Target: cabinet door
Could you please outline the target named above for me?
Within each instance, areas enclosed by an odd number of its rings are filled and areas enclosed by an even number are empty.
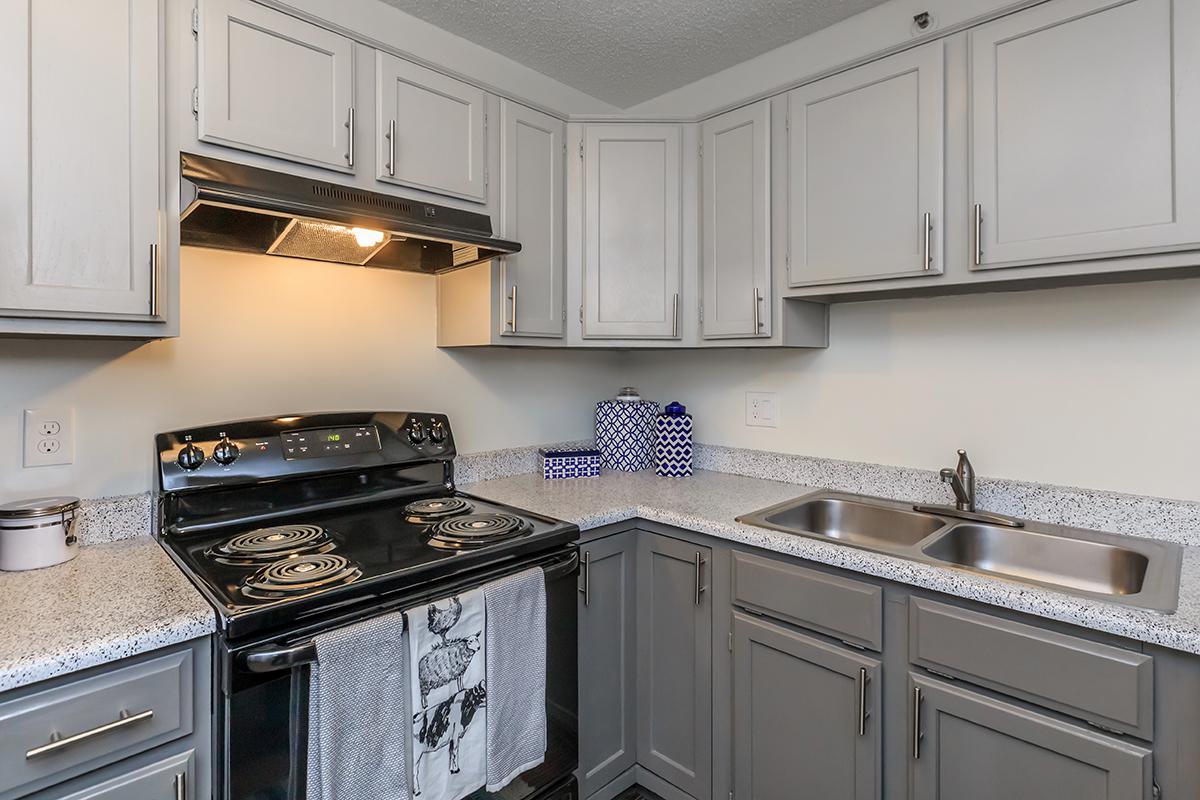
[[[798,796],[836,800],[867,800],[881,797],[880,662],[870,657],[735,611],[733,615],[733,698],[734,796],[764,800],[789,800]]]
[[[160,85],[163,18],[160,0],[96,0],[84,3],[59,0],[0,0],[0,229],[0,314],[110,318],[116,315],[157,316],[156,251],[159,241],[162,157]]]
[[[944,125],[944,44],[934,42],[798,88],[788,94],[789,283],[793,286],[836,283],[940,273],[942,268]]]
[[[343,36],[249,0],[199,0],[199,139],[350,173],[355,165],[353,146],[353,42]]]
[[[635,583],[637,548],[637,532],[625,532],[587,543],[580,547],[583,562],[579,600],[580,764],[578,773],[581,795],[587,797],[633,766],[636,760],[636,652]]]
[[[376,52],[377,82],[379,166],[377,177],[382,180],[428,191],[482,202],[486,200],[486,92],[471,85],[388,54]]]
[[[119,776],[67,795],[55,795],[62,800],[178,800],[193,797],[189,792],[195,781],[195,752],[189,750],[183,753],[168,756],[147,766],[128,771]]]
[[[972,190],[977,213],[978,247],[974,256],[975,266],[984,268],[1043,261],[1091,258],[1116,253],[1200,242],[1200,97],[1200,50],[1195,45],[1196,30],[1200,30],[1200,5],[1170,0],[1061,0],[992,22],[970,32],[972,113]]]
[[[1148,800],[1152,795],[1151,752],[1145,748],[959,687],[913,674],[911,709],[916,708],[920,744],[911,761],[912,800],[1062,800],[1066,798],[1086,798],[1090,800]]]
[[[766,100],[703,122],[701,129],[701,152],[703,223],[702,278],[703,304],[702,332],[705,338],[725,338],[770,335],[771,286],[770,173],[770,100]]]
[[[710,549],[664,536],[642,532],[639,544],[638,575],[638,677],[637,698],[638,720],[638,763],[696,800],[707,800],[711,797],[712,725],[712,611],[708,587]]]
[[[520,252],[503,258],[505,313],[502,334],[510,336],[537,336],[562,337],[564,330],[563,306],[565,271],[563,171],[565,125],[562,121],[504,99],[501,106],[502,194],[500,229],[503,236],[523,244]]]
[[[678,338],[681,282],[681,128],[676,125],[590,125],[585,132],[584,336],[604,338]]]

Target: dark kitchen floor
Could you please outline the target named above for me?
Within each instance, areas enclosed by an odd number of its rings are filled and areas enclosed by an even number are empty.
[[[661,800],[659,796],[638,786],[634,786],[616,798],[616,800]]]

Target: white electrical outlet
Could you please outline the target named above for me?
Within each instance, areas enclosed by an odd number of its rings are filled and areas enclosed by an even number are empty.
[[[746,426],[769,427],[773,428],[778,426],[778,404],[776,392],[746,392]]]
[[[73,464],[74,442],[74,408],[48,408],[34,410],[30,409],[25,410],[24,423],[24,467],[30,467]]]

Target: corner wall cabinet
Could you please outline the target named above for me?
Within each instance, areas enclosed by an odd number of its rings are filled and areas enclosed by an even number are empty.
[[[250,0],[198,0],[198,59],[197,114],[200,140],[343,172],[355,172],[360,158],[356,150],[354,43],[344,36]]]
[[[976,245],[971,261],[976,269],[1087,258],[1200,243],[1200,88],[1200,54],[1194,44],[1200,25],[1200,7],[1186,0],[1135,0],[1129,1],[1057,0],[970,30],[971,174]]]
[[[944,128],[944,45],[939,40],[798,88],[787,95],[789,240],[788,245],[789,282],[793,286],[940,273],[942,264]]]
[[[583,330],[584,337],[678,339],[681,331],[682,245],[681,129],[679,125],[591,125],[586,128],[584,145]]]
[[[765,100],[705,121],[701,126],[702,278],[701,330],[704,338],[750,337],[771,335],[772,285],[770,206],[771,186],[771,103]]]
[[[383,52],[376,52],[377,132],[377,179],[431,192],[482,202],[486,201],[488,173],[486,161],[487,113],[487,94],[482,90],[464,82]]]
[[[97,0],[83,4],[54,1],[1,0],[0,15],[0,146],[0,317],[52,320],[105,320],[124,323],[152,323],[141,332],[149,336],[161,324],[160,305],[165,305],[159,269],[163,191],[161,73],[164,16],[160,0]],[[80,121],[86,121],[86,141],[80,141]],[[21,330],[21,323],[0,326],[0,330]],[[120,336],[120,326],[98,329]],[[64,68],[63,57],[69,53],[72,67]]]

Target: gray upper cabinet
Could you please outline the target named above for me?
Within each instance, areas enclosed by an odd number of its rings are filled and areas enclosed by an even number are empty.
[[[645,338],[676,339],[680,337],[681,247],[681,126],[639,124],[635,125],[595,125],[586,127],[584,145],[583,336],[595,338]]]
[[[588,797],[633,766],[637,758],[636,745],[636,586],[637,532],[629,531],[582,544],[579,606],[580,764],[578,774],[581,796]]]
[[[933,42],[799,88],[787,94],[789,239],[788,244],[789,284],[793,286],[839,283],[940,273],[942,269],[945,59],[943,42]]]
[[[376,52],[378,179],[430,192],[482,202],[487,200],[486,129],[487,95],[483,90],[443,74],[382,52]]]
[[[564,332],[565,251],[564,234],[564,148],[565,124],[560,120],[504,99],[501,103],[502,200],[500,211],[500,231],[503,236],[522,243],[522,251],[502,259],[505,314],[501,334],[507,336],[537,336],[561,338]]]
[[[971,71],[971,146],[972,218],[977,246],[971,256],[975,268],[991,268],[1169,249],[1200,242],[1200,67],[1200,49],[1194,44],[1200,26],[1200,4],[1167,0],[1057,0],[990,23],[969,32]]]
[[[707,800],[711,797],[712,763],[712,608],[709,589],[711,552],[707,547],[656,534],[642,533],[639,543],[637,608],[638,674],[637,702],[638,716],[638,763],[696,800]]]
[[[702,333],[705,338],[770,336],[771,289],[770,166],[770,100],[764,100],[745,108],[734,110],[704,122],[701,127],[702,213]]]
[[[62,0],[0,0],[0,187],[0,316],[41,318],[154,321],[159,313],[158,257],[163,197],[162,169],[161,62],[163,42],[163,10],[160,0],[96,0],[84,4]]]
[[[1148,800],[1153,796],[1151,750],[1114,738],[1095,730],[1081,727],[939,681],[914,675],[911,687],[910,711],[915,708],[918,715],[912,733],[918,736],[911,758],[911,800],[1013,800],[1063,800],[1070,797],[1091,800]]]
[[[346,37],[249,0],[199,0],[199,49],[198,119],[200,140],[345,172],[353,172],[358,160],[354,151],[354,89],[353,42]]]
[[[801,796],[842,800],[870,800],[881,797],[881,662],[862,654],[738,612],[733,613],[733,796],[758,800],[793,800],[802,786]],[[963,799],[972,795],[944,795]]]

